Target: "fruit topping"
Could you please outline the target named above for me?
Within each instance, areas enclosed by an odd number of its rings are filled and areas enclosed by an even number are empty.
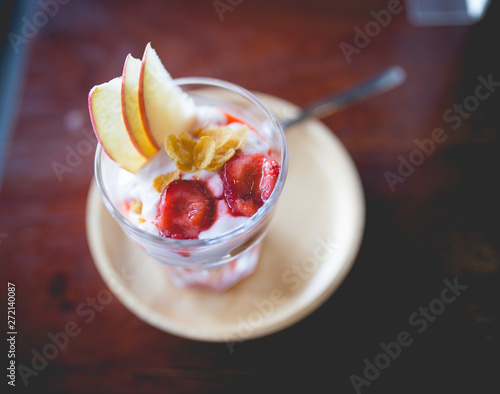
[[[211,227],[215,220],[216,216],[216,200],[208,189],[201,181],[195,180],[181,180],[172,181],[164,190],[161,197],[159,205],[159,214],[157,218],[157,222],[160,233],[163,237],[178,239],[194,239],[198,238],[199,233]]]
[[[139,99],[139,110],[148,138],[157,148],[161,147],[166,136],[173,133],[177,134],[188,131],[195,125],[196,121],[194,101],[177,86],[168,72],[163,65],[156,51],[155,51],[148,42],[143,57],[140,72],[138,89]]]
[[[121,78],[116,78],[108,82],[94,87],[89,94],[89,110],[93,127],[96,135],[102,147],[107,154],[112,159],[123,168],[135,174],[146,163],[147,158],[143,153],[139,151],[128,133],[124,119],[122,115],[121,94]]]
[[[119,166],[135,174],[156,152],[163,144],[166,136],[170,134],[180,134],[191,130],[196,124],[196,114],[194,101],[176,84],[164,67],[155,50],[148,43],[142,61],[127,55],[122,75],[106,83],[93,87],[89,93],[89,111],[95,133],[103,149]]]
[[[225,165],[222,170],[222,179],[224,190],[224,197],[232,214],[236,216],[252,216],[264,203],[270,196],[273,190],[280,171],[280,165],[275,161],[268,158],[262,153],[257,153],[250,155],[235,154]]]
[[[127,130],[131,138],[135,143],[137,149],[142,152],[145,156],[150,157],[158,150],[148,137],[148,135],[141,117],[139,101],[139,83],[142,60],[132,57],[130,53],[126,58],[123,70],[122,77],[121,97],[122,111]]]

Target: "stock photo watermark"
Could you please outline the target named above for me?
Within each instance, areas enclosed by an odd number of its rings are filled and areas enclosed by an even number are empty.
[[[63,350],[67,348],[72,339],[76,338],[83,330],[85,326],[91,323],[95,319],[97,314],[103,311],[113,300],[116,294],[119,294],[126,287],[122,280],[115,277],[110,279],[109,286],[113,292],[105,288],[98,291],[94,297],[89,296],[76,307],[75,311],[78,316],[82,318],[85,325],[79,325],[75,320],[68,321],[60,331],[47,333],[47,342],[40,347],[31,349],[31,359],[28,365],[19,364],[16,369],[15,356],[15,322],[9,328],[11,336],[8,339],[10,346],[9,352],[14,346],[13,355],[8,354],[9,359],[8,378],[14,383],[8,383],[15,387],[15,374],[16,370],[25,386],[28,386],[32,378],[37,376],[48,366],[50,361],[54,360]],[[128,282],[136,277],[126,272],[123,267],[121,277]],[[10,298],[13,290],[15,299],[15,287],[9,282],[9,296]]]
[[[237,324],[236,332],[237,336],[236,341],[233,333],[226,335],[225,343],[230,353],[234,353],[235,346],[243,343],[251,334],[253,330],[264,324],[265,320],[275,312],[278,307],[287,301],[287,296],[281,288],[276,288],[270,291],[269,296],[261,300],[253,300],[252,304],[255,309],[244,316],[239,316],[236,318]],[[298,290],[303,282],[311,277],[317,270],[321,263],[332,255],[338,246],[333,240],[319,237],[315,240],[317,244],[311,256],[305,258],[301,263],[297,263],[284,271],[281,276],[282,283],[286,285],[287,291],[294,291]]]
[[[221,22],[225,20],[224,14],[227,12],[232,12],[236,9],[234,8],[238,6],[244,1],[242,0],[213,0],[212,4]]]
[[[58,356],[60,351],[64,350],[69,344],[71,339],[76,337],[82,332],[82,328],[76,321],[68,321],[65,325],[63,330],[54,333],[50,332],[47,333],[48,341],[39,349],[33,348],[31,351],[32,358],[29,366],[22,364],[18,365],[17,370],[25,386],[29,386],[29,379],[36,376],[48,366],[49,361],[53,360]],[[97,312],[101,312],[114,298],[111,292],[106,289],[102,289],[93,297],[89,297],[78,305],[76,309],[76,314],[81,317],[85,317],[84,321],[87,325],[94,320]]]
[[[414,343],[415,334],[421,334],[426,331],[430,323],[434,322],[438,317],[444,313],[446,306],[454,302],[469,286],[458,283],[458,278],[454,278],[453,282],[447,279],[443,281],[444,286],[440,293],[439,297],[433,299],[424,307],[420,306],[418,310],[412,313],[408,318],[408,323],[412,328],[409,330],[403,330],[396,335],[395,340],[387,343],[383,342],[379,343],[380,352],[371,358],[365,358],[363,361],[362,373],[356,374],[350,374],[349,379],[355,392],[360,394],[363,387],[369,387],[394,361],[400,357],[405,349]]]
[[[353,44],[342,41],[339,46],[346,61],[349,65],[351,63],[353,55],[357,55],[371,43],[373,39],[379,35],[383,29],[391,23],[393,16],[394,16],[402,12],[404,8],[400,0],[389,0],[387,4],[386,8],[377,11],[372,9],[370,12],[371,20],[366,23],[362,29],[356,25],[354,28],[354,35],[352,43]]]
[[[75,146],[67,145],[65,148],[66,153],[64,162],[53,161],[51,165],[54,172],[60,183],[63,181],[63,175],[67,173],[72,173],[83,161],[84,157],[94,154],[97,141],[94,132],[85,126],[84,116],[79,110],[74,110],[67,113],[64,120],[65,127],[72,133],[79,134],[84,137]]]
[[[414,173],[416,168],[422,165],[436,150],[437,145],[441,144],[447,140],[448,135],[442,128],[436,128],[431,133],[430,137],[423,140],[416,139],[414,143],[416,147],[405,157],[399,154],[398,159],[399,163],[396,172],[387,170],[383,175],[391,191],[394,192],[398,183],[403,183]],[[477,77],[478,83],[475,88],[474,94],[464,98],[461,103],[455,103],[443,113],[442,119],[453,130],[457,130],[467,118],[480,107],[480,102],[488,99],[496,90],[500,85],[500,81],[493,80],[493,75],[489,74],[486,78],[482,76]]]
[[[9,361],[7,369],[7,376],[8,380],[7,383],[11,386],[15,386],[16,378],[16,363],[15,359],[16,355],[16,343],[17,339],[16,318],[16,288],[14,283],[8,282],[7,285],[8,298],[7,309],[7,340],[8,346],[7,357]]]
[[[50,19],[55,17],[60,12],[60,6],[68,4],[71,0],[41,0],[37,1],[38,9],[30,18],[23,16],[21,19],[21,24],[20,35],[10,31],[7,36],[12,47],[17,54],[23,45],[28,44],[30,39],[34,38],[38,33],[40,29],[47,25]]]

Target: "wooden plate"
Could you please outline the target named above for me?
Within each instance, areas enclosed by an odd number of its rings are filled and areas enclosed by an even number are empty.
[[[331,296],[346,276],[356,257],[364,231],[365,203],[359,175],[349,155],[334,134],[321,121],[309,120],[290,128],[286,133],[290,155],[289,174],[263,246],[259,263],[254,273],[232,288],[222,293],[177,288],[172,285],[162,265],[156,262],[129,240],[105,208],[94,184],[90,187],[86,217],[88,242],[96,266],[106,283],[121,302],[136,316],[160,330],[183,337],[204,341],[223,342],[236,342],[267,335],[286,328],[307,316]],[[259,94],[260,98],[281,118],[290,116],[298,110],[294,105],[277,98]]]

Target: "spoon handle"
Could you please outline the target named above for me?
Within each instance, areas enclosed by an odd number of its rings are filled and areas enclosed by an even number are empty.
[[[388,68],[384,71],[356,85],[350,87],[340,92],[332,94],[313,103],[304,108],[296,117],[283,121],[281,124],[284,129],[309,117],[315,117],[320,119],[328,116],[347,106],[367,99],[390,90],[402,84],[406,79],[406,73],[402,67],[396,65]]]

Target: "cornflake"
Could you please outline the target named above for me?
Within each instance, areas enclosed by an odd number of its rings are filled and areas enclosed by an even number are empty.
[[[193,150],[196,145],[196,141],[192,140],[188,134],[184,132],[183,134],[177,135],[171,134],[166,137],[165,142],[165,149],[168,154],[176,163],[178,162],[183,164],[188,165],[192,163]]]
[[[212,160],[209,166],[206,167],[206,170],[211,171],[216,171],[220,169],[235,153],[235,149],[230,148],[232,149],[218,151]]]
[[[142,202],[141,202],[134,199],[130,201],[130,210],[135,213],[140,214],[142,213]]]
[[[225,150],[232,149],[236,150],[240,148],[240,147],[247,137],[249,131],[248,126],[244,125],[236,130],[232,128],[227,126],[218,127],[212,126],[203,130],[199,133],[200,137],[206,136],[210,136],[214,140],[216,144],[216,150],[225,149]]]
[[[173,182],[175,180],[179,179],[180,174],[180,170],[178,169],[169,173],[157,176],[153,181],[153,188],[160,193],[167,187],[169,183]]]
[[[170,158],[174,161],[178,169],[185,172],[191,172],[204,169],[210,171],[215,171],[221,168],[235,153],[241,146],[247,137],[250,129],[244,124],[241,128],[235,129],[225,126],[221,127],[211,126],[205,129],[195,131],[200,140],[194,141],[186,132],[179,135],[169,135],[165,140],[165,149]]]
[[[202,136],[196,145],[193,152],[193,159],[194,163],[198,169],[203,169],[207,167],[211,162],[215,154],[216,148],[216,144],[212,138],[207,136]]]

